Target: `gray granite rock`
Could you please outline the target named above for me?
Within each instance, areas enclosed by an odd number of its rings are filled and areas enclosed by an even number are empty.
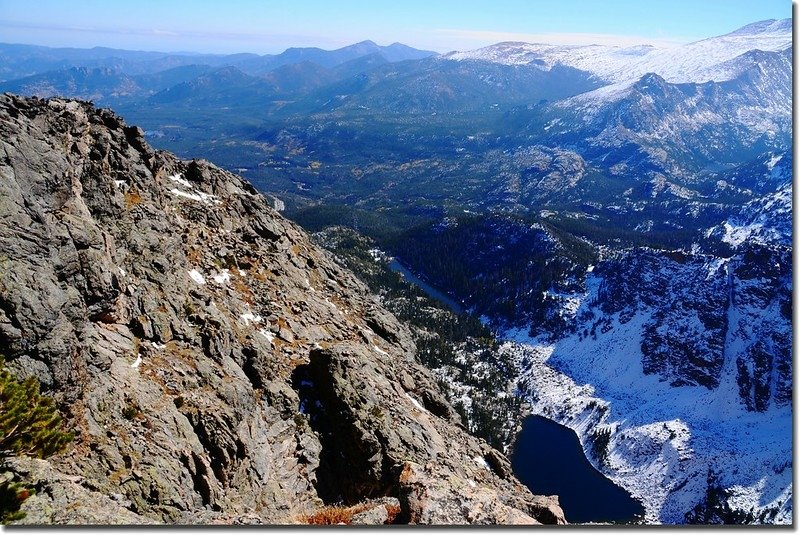
[[[564,520],[555,500],[539,511],[536,498],[511,475],[506,462],[494,461],[490,470],[474,460],[489,455],[487,445],[466,434],[428,371],[417,362],[410,332],[376,302],[364,285],[311,242],[302,230],[279,215],[249,183],[204,161],[185,161],[148,147],[139,128],[126,126],[123,119],[81,101],[25,99],[2,94],[0,110],[0,343],[12,369],[21,376],[35,376],[56,400],[76,438],[67,452],[51,459],[41,471],[23,471],[45,488],[66,489],[62,475],[78,476],[86,506],[64,510],[67,491],[53,490],[25,503],[29,519],[44,523],[97,523],[119,513],[121,522],[208,523],[291,523],[339,498],[351,503],[388,496],[399,498],[406,518],[419,522],[453,523]],[[431,468],[413,484],[431,489],[424,508],[411,510],[409,484],[400,480],[407,463]],[[473,515],[472,506],[499,511]],[[485,491],[469,490],[469,480]]]

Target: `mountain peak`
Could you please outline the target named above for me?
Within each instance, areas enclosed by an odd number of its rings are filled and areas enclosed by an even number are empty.
[[[607,82],[620,83],[633,82],[647,73],[655,73],[672,83],[719,81],[731,79],[733,71],[719,68],[722,64],[755,49],[771,52],[784,50],[792,44],[791,19],[759,21],[743,27],[729,34],[709,38],[675,47],[659,48],[643,45],[623,47],[600,45],[567,45],[535,44],[519,42],[503,42],[472,51],[449,53],[442,57],[449,60],[475,60],[510,65],[531,65],[547,68],[560,64],[589,72]]]
[[[785,19],[769,19],[748,24],[725,35],[728,36],[741,36],[767,34],[791,34],[792,30],[792,18]]]

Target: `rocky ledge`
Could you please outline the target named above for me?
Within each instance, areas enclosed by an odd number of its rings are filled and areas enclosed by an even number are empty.
[[[428,371],[418,363],[409,330],[384,309],[363,284],[312,243],[303,231],[279,215],[249,183],[204,161],[183,161],[148,146],[141,131],[110,112],[79,101],[29,99],[0,95],[0,351],[18,377],[36,376],[45,392],[55,398],[76,438],[66,453],[45,460],[7,459],[5,471],[37,490],[24,504],[25,523],[254,523],[299,524],[331,504],[362,505],[354,522],[386,522],[389,503],[399,505],[394,522],[449,524],[492,523],[565,523],[556,497],[535,497],[513,477],[507,458],[465,431]]]

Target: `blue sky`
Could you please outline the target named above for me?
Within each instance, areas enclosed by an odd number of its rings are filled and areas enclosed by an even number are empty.
[[[80,47],[105,46],[125,49],[227,53],[238,52],[277,53],[290,46],[317,46],[330,49],[368,39],[384,45],[399,41],[414,47],[442,51],[472,49],[505,40],[585,44],[659,44],[682,43],[726,33],[751,22],[773,18],[791,18],[791,0],[397,0],[390,2],[375,0],[295,0],[291,1],[251,0],[139,0],[135,2],[85,0],[81,1],[47,0],[0,0],[0,42]]]

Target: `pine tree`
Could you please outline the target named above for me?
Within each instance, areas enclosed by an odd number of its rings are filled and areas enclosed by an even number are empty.
[[[25,517],[25,513],[19,510],[22,503],[29,497],[32,492],[21,483],[7,480],[0,482],[0,524],[6,524]]]
[[[0,357],[0,459],[14,455],[23,455],[40,458],[46,457],[62,451],[74,437],[73,433],[62,431],[61,418],[52,399],[39,393],[39,383],[33,377],[20,382],[3,366],[4,362]],[[25,516],[19,510],[22,502],[32,493],[21,484],[7,480],[0,482],[0,523],[4,524]]]

